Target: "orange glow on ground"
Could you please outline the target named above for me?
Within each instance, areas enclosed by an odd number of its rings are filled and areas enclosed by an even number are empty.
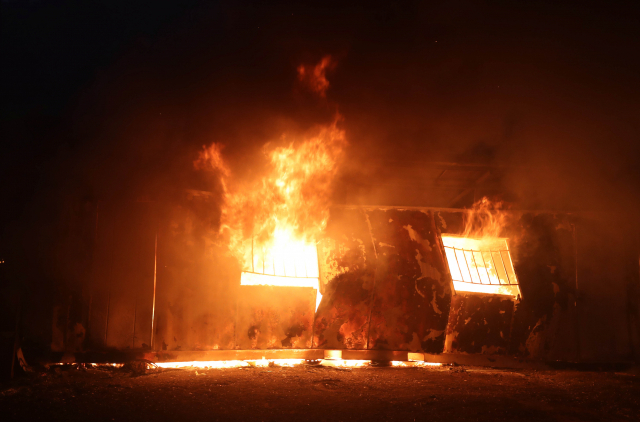
[[[354,368],[370,366],[371,360],[354,360],[332,359],[326,359],[321,361],[321,366],[332,367]]]
[[[217,361],[195,361],[173,362],[164,362],[148,363],[148,366],[166,369],[225,369],[240,368],[263,367],[292,367],[307,363],[318,363],[322,366],[329,367],[352,368],[358,368],[369,367],[371,364],[371,360],[355,360],[333,359],[316,360],[294,359],[261,359],[257,360],[239,360]],[[430,367],[443,366],[439,363],[418,361],[391,361],[393,367]],[[54,363],[51,365],[71,365],[76,366],[83,365],[96,368],[103,367],[108,367],[121,368],[125,365],[121,363],[89,363],[85,364],[71,363]]]
[[[219,361],[200,361],[178,362],[164,362],[154,363],[160,368],[190,368],[213,369],[239,368],[244,367],[266,367],[271,366],[286,367],[290,367],[304,363],[305,359],[262,359],[258,360],[241,360]]]
[[[419,361],[392,361],[392,366],[397,367],[438,367],[443,365],[440,363],[429,362]]]

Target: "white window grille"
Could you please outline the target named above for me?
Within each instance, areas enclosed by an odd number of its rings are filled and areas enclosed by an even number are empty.
[[[316,290],[316,311],[322,297],[319,290],[319,272],[316,243],[296,241],[281,245],[275,245],[270,248],[255,248],[252,240],[251,249],[251,267],[241,273],[241,285],[258,285],[298,287],[309,287]]]
[[[517,277],[513,265],[506,238],[477,239],[443,234],[442,239],[446,256],[455,291],[506,295],[517,297],[521,295]]]

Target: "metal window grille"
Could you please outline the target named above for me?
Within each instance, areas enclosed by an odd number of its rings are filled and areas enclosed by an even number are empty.
[[[262,285],[287,287],[309,287],[316,290],[316,302],[315,309],[317,310],[323,296],[320,291],[319,268],[316,244],[301,243],[283,250],[266,250],[262,248],[257,252],[252,238],[251,251],[251,268],[241,273],[240,285],[251,286]]]
[[[478,250],[459,248],[449,246],[445,246],[445,252],[446,252],[453,280],[466,283],[481,284],[518,285],[517,279],[511,263],[511,258],[509,250]]]
[[[310,246],[306,245],[296,248],[296,254],[282,254],[274,253],[264,248],[256,248],[252,238],[251,251],[251,268],[249,272],[266,275],[272,275],[281,277],[302,278],[318,278],[319,276],[316,245]]]
[[[517,277],[513,265],[507,242],[505,238],[487,239],[464,238],[456,236],[442,236],[444,249],[455,291],[509,295],[516,297],[521,294]]]

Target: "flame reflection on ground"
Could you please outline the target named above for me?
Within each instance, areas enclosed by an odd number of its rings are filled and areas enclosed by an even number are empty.
[[[326,367],[355,368],[370,367],[372,362],[371,360],[330,359],[316,360],[294,359],[261,359],[257,360],[239,360],[217,361],[196,361],[174,362],[163,362],[149,363],[149,366],[166,369],[220,369],[239,368],[262,367],[292,367],[307,363],[310,364],[319,364]],[[443,366],[439,363],[419,361],[392,361],[390,366],[397,367],[426,367]],[[89,363],[85,364],[69,363],[55,363],[52,365],[72,365],[74,366],[83,365],[91,367],[110,367],[121,368],[125,365],[121,363]]]
[[[332,359],[326,359],[321,361],[321,366],[334,367],[351,368],[364,367],[369,366],[372,362],[369,360],[354,360]]]
[[[159,362],[154,364],[161,368],[199,368],[220,369],[229,368],[252,367],[265,367],[269,366],[290,367],[306,362],[304,359],[262,359],[260,360],[240,360],[218,361],[202,361],[180,362]]]
[[[318,363],[323,366],[329,367],[356,368],[367,367],[371,365],[371,360],[359,360],[327,359],[319,361],[310,361],[302,359],[262,359],[260,360],[252,360],[208,361],[174,362],[161,362],[154,364],[161,368],[189,368],[218,369],[248,367],[266,367],[270,366],[281,367],[291,367],[306,363]],[[395,367],[426,367],[443,366],[439,363],[417,361],[392,361],[391,365]]]
[[[443,365],[440,363],[431,362],[417,361],[392,361],[392,366],[397,367],[438,367]]]

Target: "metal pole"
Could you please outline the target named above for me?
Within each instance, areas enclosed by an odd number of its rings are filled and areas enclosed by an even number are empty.
[[[109,322],[110,304],[111,293],[109,290],[108,296],[107,313],[105,323],[105,329],[104,340],[105,346],[107,345],[107,341],[108,329]]]
[[[91,264],[91,276],[90,297],[86,331],[85,344],[87,340],[92,341],[92,331],[91,327],[92,307],[92,298],[96,283],[96,260],[98,240],[99,206],[99,201],[96,204],[96,214],[94,236],[94,241],[92,249]]]
[[[375,291],[376,283],[377,269],[379,264],[377,260],[377,251],[373,235],[372,228],[368,214],[363,211],[363,213],[365,216],[368,228],[376,262],[376,265],[374,269],[374,273],[372,289],[370,299],[370,306],[368,322],[367,331],[366,345],[366,349],[369,350],[372,312],[375,300]],[[366,254],[366,248],[365,251]]]
[[[135,337],[136,339],[135,331],[137,319],[137,296],[135,300],[134,311],[134,315],[133,330],[132,345],[132,349],[135,348]]]
[[[573,226],[574,248],[574,254],[575,276],[575,286],[576,292],[577,292],[579,288],[578,275],[578,259],[577,238],[577,233],[575,225],[571,225]],[[577,306],[577,299],[576,297],[575,306]]]
[[[96,205],[96,215],[95,232],[94,241],[97,245],[98,233],[99,213],[99,202],[97,202]]]
[[[580,309],[578,305],[578,292],[579,288],[578,275],[578,255],[577,234],[577,230],[575,224],[572,224],[573,231],[574,249],[575,280],[575,285],[574,304],[576,317],[575,321],[576,339],[576,356],[578,361],[580,361],[581,355],[580,323]]]
[[[91,325],[92,307],[92,294],[90,294],[89,307],[88,312],[87,331],[90,332]],[[86,337],[90,338],[89,336]]]
[[[16,321],[14,335],[14,340],[11,367],[10,376],[13,380],[15,373],[15,362],[18,350],[20,347],[20,332],[19,334],[20,328],[21,313],[22,303],[22,295],[20,294],[18,298],[18,304],[16,312]]]
[[[152,312],[151,329],[150,346],[153,351],[154,337],[154,326],[155,314],[156,292],[157,270],[157,230],[156,232],[155,238],[154,261],[154,266],[153,289]]]
[[[321,293],[321,289],[320,291],[322,280],[320,276],[320,257],[318,252],[317,243],[316,244],[316,257],[318,268],[318,290],[316,294],[316,295]],[[315,322],[317,314],[317,310],[316,308],[313,315],[314,315],[312,322],[312,336],[311,349],[315,348],[314,347],[315,326]],[[307,268],[305,262],[305,274],[308,278]]]
[[[115,245],[112,244],[112,253],[111,258],[110,273],[108,281],[109,283],[108,301],[107,308],[107,312],[105,322],[105,328],[104,341],[105,347],[107,344],[107,340],[110,312],[111,287],[111,283],[113,278],[114,265],[115,259]],[[115,239],[111,240],[115,243]]]

